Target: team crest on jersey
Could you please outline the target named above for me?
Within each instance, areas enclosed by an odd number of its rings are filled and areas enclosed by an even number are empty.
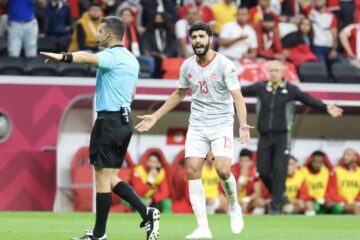
[[[217,74],[216,73],[212,73],[210,77],[211,80],[214,81],[217,79]]]

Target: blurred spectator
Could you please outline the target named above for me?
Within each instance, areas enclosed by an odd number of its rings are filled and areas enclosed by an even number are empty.
[[[145,29],[142,25],[142,11],[143,11],[141,3],[140,5],[140,0],[126,0],[128,1],[124,1],[120,4],[119,5],[116,10],[116,16],[120,16],[121,11],[126,8],[130,8],[132,11],[134,15],[134,22],[140,34],[142,34],[145,30]]]
[[[272,15],[276,23],[277,21],[278,23],[278,14],[270,8],[270,0],[258,0],[258,5],[253,7],[249,10],[249,24],[253,25],[254,26],[258,25],[259,23],[263,21],[264,17],[265,14],[267,13]]]
[[[141,4],[143,8],[142,15],[142,26],[145,26],[151,22],[154,18],[154,17],[158,12],[167,14],[169,16],[167,16],[170,21],[175,24],[178,19],[178,17],[174,3],[172,0],[141,0]]]
[[[44,7],[46,3],[46,0],[9,0],[1,0],[0,4],[3,6],[7,3],[8,21],[8,52],[9,56],[14,57],[20,57],[21,49],[24,48],[25,56],[28,57],[33,57],[37,56],[37,39],[39,30],[37,21],[35,17],[34,7],[37,2]]]
[[[170,213],[172,208],[171,203],[168,183],[167,182],[165,172],[160,159],[160,155],[156,153],[149,154],[149,157],[144,165],[141,164],[135,167],[134,171],[130,179],[130,182],[136,192],[141,198],[144,202],[147,207],[153,206],[159,208],[163,212]]]
[[[339,23],[338,27],[341,29],[345,28],[345,27],[354,22],[355,13],[356,9],[356,1],[359,1],[357,0],[328,0],[328,4],[329,10],[331,10],[336,14],[338,21],[339,19]]]
[[[336,167],[334,172],[331,175],[327,193],[326,194],[327,199],[326,206],[332,209],[332,213],[340,214],[343,213],[360,214],[360,208],[359,204],[360,200],[360,168],[357,162],[357,158],[356,153],[353,149],[346,149],[340,162],[339,166]]]
[[[40,38],[41,38],[45,37],[49,26],[49,17],[47,13],[46,4],[45,6],[40,3],[37,2],[35,5],[35,14],[38,24],[39,29],[38,36]]]
[[[181,19],[176,22],[175,29],[176,39],[177,37],[180,46],[181,52],[182,57],[187,58],[194,54],[193,52],[192,45],[191,45],[188,33],[190,27],[198,21],[199,21],[199,14],[196,8],[194,7],[188,9],[186,15],[186,19]]]
[[[271,194],[266,187],[264,183],[260,180],[254,183],[254,188],[253,199],[250,203],[250,207],[252,210],[252,214],[255,215],[263,215],[270,209],[270,205],[272,197]]]
[[[238,201],[241,206],[244,213],[248,213],[251,211],[251,207],[256,197],[256,193],[254,191],[254,184],[259,180],[252,158],[252,152],[248,149],[244,149],[241,150],[238,163],[232,167],[232,171],[237,181]]]
[[[354,24],[351,24],[345,28],[340,32],[340,40],[342,45],[345,50],[345,55],[348,61],[353,65],[360,68],[360,16],[358,19],[358,23]]]
[[[113,15],[115,12],[117,6],[120,1],[121,0],[92,0],[93,3],[98,3],[101,7],[103,10],[105,15]]]
[[[284,212],[288,214],[299,213],[304,213],[309,216],[314,216],[315,214],[314,209],[313,211],[312,203],[309,196],[307,186],[305,182],[304,176],[301,170],[297,166],[297,159],[292,156],[291,155],[288,164],[288,175],[286,181],[286,188],[285,195],[287,198],[288,203],[284,205]]]
[[[282,38],[282,44],[285,49],[289,52],[289,59],[297,66],[303,63],[311,61],[317,62],[317,58],[311,49],[313,36],[312,24],[310,20],[304,17],[300,22],[298,29],[300,30],[296,31],[289,34]]]
[[[151,74],[154,74],[155,68],[155,61],[151,56],[147,56],[142,54],[142,50],[140,48],[140,35],[136,27],[135,22],[134,14],[130,8],[125,8],[120,12],[120,16],[126,26],[126,29],[123,40],[123,45],[138,58],[139,58],[147,62],[149,66]]]
[[[194,0],[194,2],[192,2],[188,3],[181,8],[180,7],[179,14],[180,18],[186,18],[186,13],[189,8],[195,7],[199,13],[200,19],[202,21],[211,25],[214,24],[214,16],[211,8],[204,3],[204,0]]]
[[[256,30],[258,42],[258,57],[269,59],[284,60],[288,59],[289,55],[288,51],[283,49],[279,32],[273,15],[267,12],[264,16],[263,21],[256,26]]]
[[[308,162],[305,163],[303,168],[301,169],[303,173],[305,178],[305,182],[308,190],[309,195],[312,200],[313,207],[316,214],[325,213],[325,196],[329,181],[330,171],[332,166],[326,156],[323,151],[316,151],[311,154]]]
[[[215,35],[215,36],[220,34],[222,28],[226,23],[231,22],[236,20],[237,7],[233,0],[222,0],[222,2],[220,2],[211,6],[213,13],[215,21],[215,23],[213,31]]]
[[[99,4],[92,3],[89,8],[76,23],[69,48],[69,51],[72,52],[80,50],[85,50],[95,52],[99,49],[97,47],[96,34],[97,30],[103,15],[103,11]]]
[[[206,209],[208,214],[213,214],[217,211],[221,209],[223,213],[227,210],[226,209],[222,209],[220,208],[225,205],[220,203],[226,199],[223,197],[222,199],[220,190],[219,185],[221,182],[216,171],[215,167],[213,163],[214,157],[213,155],[210,151],[205,160],[205,161],[202,172],[202,180],[204,188],[204,191],[206,199]],[[226,208],[226,203],[225,206]]]
[[[219,46],[220,44],[219,52],[232,60],[239,60],[245,58],[253,59],[256,58],[258,45],[257,42],[257,38],[256,34],[254,30],[251,26],[247,24],[248,16],[248,9],[244,7],[239,7],[237,14],[237,20],[233,22],[226,23],[222,29],[220,35]]]
[[[73,23],[71,15],[69,6],[62,0],[52,0],[48,2],[46,10],[49,20],[49,25],[47,31],[47,37],[51,37],[57,40],[57,42],[61,42],[63,46],[68,46],[69,42],[70,43],[72,27]],[[61,49],[62,51],[66,49]]]
[[[155,78],[161,78],[162,76],[161,66],[163,58],[173,57],[177,57],[177,43],[173,27],[170,22],[166,20],[166,15],[163,13],[157,13],[153,22],[148,26],[146,31],[142,38],[141,44],[144,52],[144,55],[153,57],[155,61],[155,70],[153,76]]]
[[[5,6],[5,2],[3,6],[2,5],[2,1],[4,0],[0,0],[0,37],[4,36],[5,33],[7,28],[7,15]]]
[[[319,63],[325,63],[329,66],[334,62],[342,62],[341,58],[337,51],[338,44],[337,37],[337,21],[335,15],[328,10],[327,11],[326,0],[315,0],[315,7],[312,7],[309,2],[309,0],[301,0],[300,3],[305,15],[312,21],[313,28],[314,32],[313,47],[313,51],[317,57]]]

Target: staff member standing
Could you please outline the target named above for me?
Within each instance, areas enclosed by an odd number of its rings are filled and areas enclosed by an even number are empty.
[[[335,118],[342,115],[343,110],[334,105],[328,106],[322,102],[301,91],[297,86],[289,83],[283,78],[284,72],[284,68],[281,62],[277,61],[270,61],[269,66],[270,80],[256,83],[252,85],[242,87],[241,89],[243,96],[257,96],[258,100],[258,114],[257,125],[260,136],[258,143],[257,160],[257,170],[261,178],[268,190],[272,193],[271,214],[277,215],[282,213],[282,207],[284,203],[283,197],[285,189],[288,162],[290,154],[290,137],[294,114],[294,101],[299,101],[311,107],[327,113]]]
[[[90,162],[95,167],[96,185],[96,222],[93,231],[86,231],[84,236],[79,238],[73,238],[73,240],[107,240],[105,232],[107,219],[111,204],[111,190],[112,191],[131,204],[133,208],[139,212],[143,220],[140,226],[146,228],[147,234],[147,239],[156,240],[159,234],[159,211],[154,208],[147,208],[128,184],[118,178],[118,172],[123,162],[132,133],[132,123],[129,114],[131,110],[130,106],[132,101],[139,72],[139,65],[136,58],[122,45],[122,41],[125,30],[125,26],[119,17],[107,17],[102,19],[97,32],[97,40],[99,47],[106,49],[95,54],[86,52],[62,53],[61,54],[41,52],[42,55],[46,57],[45,63],[52,61],[61,61],[69,63],[90,64],[97,66],[96,93],[96,110],[98,114],[96,121],[91,134],[90,147]]]

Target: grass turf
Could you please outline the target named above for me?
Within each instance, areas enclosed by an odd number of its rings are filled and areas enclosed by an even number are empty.
[[[213,235],[213,239],[226,240],[235,239],[260,240],[360,240],[360,216],[318,216],[314,217],[294,216],[282,216],[278,217],[266,216],[245,216],[245,228],[239,237],[232,235],[230,231],[229,218],[227,215],[214,215],[209,217],[209,222]],[[0,239],[13,240],[65,240],[75,236],[80,236],[86,228],[92,228],[94,221],[94,215],[90,213],[45,213],[23,212],[0,212]],[[145,231],[139,228],[140,219],[138,215],[134,214],[110,214],[107,234],[109,240],[141,240],[145,239]],[[193,215],[171,215],[161,214],[161,228],[159,240],[177,240],[184,239],[185,235],[191,232],[195,226],[195,220]]]

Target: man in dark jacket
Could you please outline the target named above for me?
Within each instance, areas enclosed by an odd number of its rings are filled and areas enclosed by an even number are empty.
[[[269,65],[270,80],[243,87],[241,88],[243,96],[257,96],[258,100],[258,118],[257,125],[260,136],[258,144],[257,161],[257,169],[263,182],[272,194],[271,214],[282,214],[283,197],[285,189],[285,183],[287,172],[287,168],[290,151],[290,135],[294,114],[294,101],[299,101],[306,105],[327,113],[335,118],[342,115],[342,109],[334,105],[328,106],[322,102],[301,91],[297,86],[289,83],[283,79],[283,66],[281,62],[277,61],[272,61]]]

